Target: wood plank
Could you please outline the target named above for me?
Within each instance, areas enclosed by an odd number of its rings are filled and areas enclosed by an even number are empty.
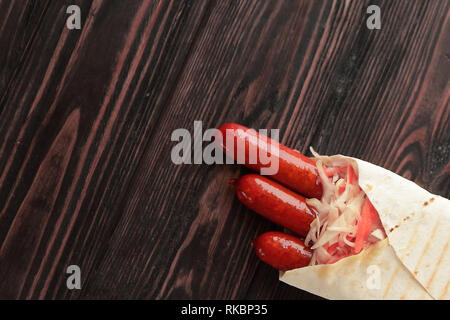
[[[0,298],[17,298],[260,299],[313,299],[318,298],[277,281],[277,272],[257,260],[249,241],[263,232],[281,229],[241,206],[227,181],[249,171],[238,166],[174,165],[170,159],[172,130],[185,127],[192,132],[195,119],[203,121],[204,130],[227,122],[237,122],[256,128],[280,128],[282,142],[307,154],[310,145],[323,154],[341,153],[374,162],[413,180],[435,193],[450,198],[450,134],[449,103],[450,1],[377,1],[382,11],[382,30],[368,30],[365,26],[367,1],[207,1],[189,2],[160,0],[30,2],[0,1],[0,167]],[[83,28],[79,31],[65,29],[66,6],[74,3],[82,8]],[[65,270],[70,263],[82,267],[82,290],[67,291]]]
[[[433,46],[422,36],[428,32],[410,28],[419,24],[438,29],[437,34],[442,37],[444,15],[439,7],[422,8],[419,4],[412,8],[405,3],[389,6],[384,39],[378,39],[364,27],[364,5],[360,3],[311,6],[309,2],[293,4],[264,3],[247,8],[248,2],[232,10],[225,4],[215,6],[188,62],[172,100],[168,105],[169,110],[159,123],[133,185],[132,196],[120,210],[125,213],[114,235],[112,246],[99,270],[104,271],[89,290],[97,286],[115,292],[134,288],[129,297],[148,298],[245,298],[249,297],[270,298],[286,297],[282,292],[270,289],[277,286],[275,279],[267,284],[267,273],[257,272],[258,262],[251,252],[249,241],[263,230],[270,230],[273,226],[250,213],[230,198],[231,191],[226,185],[227,179],[238,176],[236,169],[198,166],[174,167],[170,162],[168,138],[172,130],[179,127],[192,129],[193,120],[201,119],[207,127],[215,127],[226,121],[237,121],[251,126],[285,128],[283,141],[305,151],[309,144],[316,145],[321,152],[341,152],[362,157],[380,163],[377,157],[371,157],[371,145],[360,143],[385,134],[377,131],[368,134],[367,129],[377,128],[384,117],[398,117],[409,111],[395,105],[399,92],[388,90],[389,96],[380,101],[376,97],[392,83],[403,84],[404,99],[410,95],[416,80],[409,73],[418,74],[429,56],[423,54]],[[413,42],[422,41],[418,46],[424,51],[406,53],[397,49],[407,45],[406,40]],[[307,22],[302,18],[310,15],[328,27],[323,29],[306,28]],[[116,266],[132,261],[132,274],[122,274]],[[395,38],[395,30],[405,24],[404,36]],[[286,287],[291,297],[307,297]],[[235,17],[232,21],[223,15],[225,10]],[[353,126],[352,114],[360,122]],[[306,32],[292,35],[292,29]],[[369,111],[375,112],[375,117],[366,117]],[[384,129],[390,134],[391,127],[386,125]],[[392,143],[388,135],[384,143]],[[338,133],[342,126],[348,131]],[[164,255],[160,255],[160,247],[164,248]],[[393,47],[391,41],[399,42]],[[330,139],[332,133],[337,139]],[[233,235],[231,239],[223,234]]]
[[[117,205],[126,193],[127,185],[142,151],[141,145],[146,143],[145,136],[164,109],[158,107],[158,101],[164,101],[171,91],[170,84],[175,83],[193,38],[192,30],[200,24],[204,6],[189,6],[183,3],[156,2],[152,1],[141,2],[136,0],[117,5],[108,1],[78,2],[83,11],[87,13],[82,32],[68,32],[65,26],[65,6],[55,5],[49,8],[43,29],[48,30],[48,38],[43,37],[35,45],[19,77],[19,81],[5,105],[0,124],[0,136],[5,137],[0,148],[1,188],[0,238],[5,239],[37,172],[70,113],[78,109],[80,113],[80,126],[74,152],[67,170],[63,172],[65,178],[61,188],[55,191],[58,195],[41,239],[35,244],[38,248],[35,256],[28,257],[31,268],[26,278],[17,278],[15,283],[26,282],[19,287],[1,291],[7,297],[36,298],[49,297],[62,287],[65,292],[65,269],[68,264],[80,263],[87,274],[90,266],[100,259],[119,217],[106,212]],[[78,256],[71,260],[71,254],[84,251],[85,260]],[[174,44],[182,40],[186,44],[173,51]],[[15,261],[9,259],[7,263],[14,265]],[[43,194],[48,198],[54,194]],[[36,236],[30,232],[30,239]],[[113,187],[105,189],[105,184]]]

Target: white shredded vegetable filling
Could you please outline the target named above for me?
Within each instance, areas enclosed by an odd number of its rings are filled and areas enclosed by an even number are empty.
[[[317,215],[310,226],[310,230],[305,239],[305,243],[310,246],[314,250],[310,265],[325,264],[332,262],[342,256],[345,246],[349,250],[354,247],[354,239],[356,235],[358,222],[360,221],[362,205],[365,198],[365,194],[355,181],[353,184],[348,183],[348,174],[342,173],[342,169],[330,176],[333,171],[351,165],[357,177],[357,170],[350,160],[340,158],[321,156],[311,148],[311,151],[315,157],[318,171],[323,188],[323,195],[321,199],[308,199],[307,204],[313,207],[317,210]],[[378,229],[371,233],[369,240],[377,241],[383,237],[383,232]],[[335,244],[336,249],[330,250],[326,250]]]

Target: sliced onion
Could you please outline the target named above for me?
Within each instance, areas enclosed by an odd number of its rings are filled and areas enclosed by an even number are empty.
[[[365,198],[365,194],[359,186],[346,183],[345,181],[346,177],[336,173],[332,177],[328,177],[325,171],[326,167],[331,170],[335,168],[352,165],[357,175],[358,173],[351,161],[342,157],[333,157],[321,156],[311,148],[311,151],[316,159],[316,165],[323,188],[323,195],[321,199],[308,199],[307,204],[313,207],[317,210],[317,214],[310,226],[310,230],[305,239],[305,243],[310,246],[314,250],[310,265],[324,264],[339,258],[340,256],[349,254],[354,246],[354,242],[347,240],[354,238],[356,234],[358,221],[360,221],[362,204]],[[339,243],[335,255],[330,255],[327,250],[328,246],[334,245],[335,243]],[[378,241],[382,237],[376,229],[370,236],[370,240]],[[339,188],[345,182],[345,189],[343,193],[339,195]]]

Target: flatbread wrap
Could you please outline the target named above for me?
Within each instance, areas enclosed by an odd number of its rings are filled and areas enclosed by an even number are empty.
[[[351,162],[357,171],[359,185],[378,213],[385,236],[374,244],[362,250],[359,254],[347,256],[332,264],[317,264],[286,271],[280,271],[279,279],[288,284],[325,298],[332,299],[450,299],[449,285],[450,273],[450,201],[440,196],[432,194],[414,183],[386,169],[359,159],[342,156],[322,157],[316,154],[316,158],[322,160],[325,164],[340,162]]]

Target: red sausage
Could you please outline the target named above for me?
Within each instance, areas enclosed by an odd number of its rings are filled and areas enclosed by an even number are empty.
[[[304,267],[308,265],[312,256],[312,251],[305,246],[304,242],[297,238],[281,232],[267,232],[254,239],[252,243],[257,255],[261,260],[279,270],[284,271]]]
[[[275,182],[263,176],[255,174],[248,174],[232,182],[235,188],[236,193],[240,201],[249,208],[275,223],[288,229],[301,236],[306,236],[310,228],[310,225],[317,213],[307,205],[305,198]]]
[[[278,172],[270,177],[306,197],[320,199],[322,195],[322,188],[316,166],[315,161],[303,155],[299,152],[289,148],[247,127],[232,123],[223,124],[219,129],[222,134],[223,140],[219,141],[226,154],[236,160],[239,153],[245,154],[245,161],[244,165],[253,170],[260,172],[260,168],[269,167],[269,164],[263,164],[259,156],[257,158],[254,164],[250,163],[249,150],[257,150],[259,155],[259,147],[263,148],[262,153],[267,154],[279,163]],[[227,141],[233,141],[234,145],[227,148]],[[269,146],[271,151],[267,151]],[[245,146],[245,150],[241,149]]]

